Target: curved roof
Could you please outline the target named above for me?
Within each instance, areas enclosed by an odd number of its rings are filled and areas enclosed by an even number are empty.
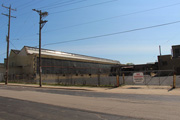
[[[70,53],[57,51],[45,49],[41,49],[41,55],[50,56],[54,56],[60,58],[58,59],[63,58],[65,58],[73,60],[77,60],[81,61],[92,62],[104,63],[109,64],[120,64],[120,62],[119,61],[107,59],[94,57],[82,55]],[[25,46],[25,47],[27,54],[39,54],[39,49],[37,48]]]

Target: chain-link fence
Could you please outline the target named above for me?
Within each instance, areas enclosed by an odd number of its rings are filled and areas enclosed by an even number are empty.
[[[120,80],[122,84],[129,85],[157,85],[161,86],[162,85],[173,86],[173,81],[175,76],[173,75],[175,74],[173,70],[153,70],[151,71],[122,71],[118,74],[121,76],[121,80]],[[133,78],[133,74],[135,73],[142,73],[143,75],[143,80],[140,82],[136,82]]]
[[[0,73],[0,82],[3,82],[4,80],[4,74],[2,73]]]
[[[110,67],[105,68],[106,66],[103,66],[104,68],[96,67],[91,67],[87,68],[83,67],[63,67],[63,68],[59,66],[54,68],[50,67],[49,66],[48,70],[46,65],[42,71],[42,83],[45,84],[64,85],[77,85],[96,86],[117,86],[116,75],[114,74],[117,74],[113,72]],[[9,82],[22,83],[34,83],[39,84],[39,74],[37,73],[35,74],[9,74],[8,78],[9,80]],[[57,69],[56,72],[54,70],[47,73],[45,73],[51,69]],[[60,68],[60,72],[59,70]]]
[[[68,85],[78,85],[95,86],[116,86],[117,84],[116,80],[116,76],[112,75],[111,70],[109,69],[90,68],[85,68],[90,70],[83,71],[84,68],[82,68],[82,71],[79,67],[78,70],[78,72],[72,68],[71,69],[69,72],[61,74],[42,74],[42,83],[47,84],[51,84]],[[39,79],[39,78],[38,74],[37,77],[37,83]],[[77,72],[72,72],[75,71]],[[86,72],[89,71],[91,72]]]
[[[83,72],[73,72],[75,68],[67,68],[71,71],[66,70],[68,71],[65,73],[64,72],[55,74],[42,74],[42,83],[44,84],[69,85],[76,85],[95,86],[110,86],[129,85],[149,85],[168,86],[173,86],[174,82],[173,80],[176,79],[175,83],[177,87],[180,87],[180,76],[175,76],[174,73],[176,73],[172,70],[162,70],[142,71],[118,71],[118,72],[108,68],[103,70],[98,68],[85,68],[88,69],[92,69],[88,71],[94,71],[87,74],[87,72],[82,70],[86,69],[84,68],[80,69],[79,67],[78,70]],[[34,83],[38,84],[39,82],[39,74],[31,75],[26,74],[23,74],[19,75],[9,75],[9,82],[24,83]],[[142,82],[138,82],[134,81],[133,76],[134,73],[140,73],[138,72],[143,73],[143,80]]]

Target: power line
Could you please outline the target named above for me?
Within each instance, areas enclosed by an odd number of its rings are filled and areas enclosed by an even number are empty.
[[[57,42],[45,44],[42,46],[54,45],[55,44],[59,44],[71,42],[81,41],[91,39],[97,38],[110,36],[120,34],[132,32],[137,31],[148,29],[159,27],[166,26],[168,25],[180,23],[180,21],[176,21],[174,22],[166,23],[157,25],[151,26],[140,28],[133,29],[131,30],[123,31],[112,33],[100,35],[90,37],[82,38],[71,40],[64,41],[60,42]]]
[[[90,5],[86,6],[78,7],[79,8],[74,8],[67,10],[66,10],[61,11],[50,13],[53,14],[59,13],[66,12],[79,9],[90,7],[98,5],[107,3],[112,2],[118,1],[116,0],[110,0],[112,1],[108,1],[100,3]],[[165,6],[155,8],[149,9],[143,11],[139,11],[131,13],[128,14],[135,14],[143,12],[152,11],[153,10],[165,8],[175,6],[180,4],[180,3],[174,3],[176,4],[172,4]],[[125,16],[126,16],[126,15],[125,14]]]
[[[48,31],[42,33],[45,33],[59,30],[64,29],[75,27],[79,26],[93,23],[98,22],[104,21],[112,19],[114,19],[126,16],[137,14],[151,11],[165,8],[174,6],[179,5],[180,5],[180,3],[174,3],[176,4],[172,4],[164,6],[153,8],[140,11],[138,11],[130,13],[123,14],[116,16],[109,17],[97,20],[86,22],[73,25],[67,26],[60,28]]]
[[[87,0],[83,0],[79,1],[67,4],[58,6],[53,7],[45,9],[45,10],[54,9],[55,8],[62,7],[70,5],[75,4],[86,1]]]
[[[120,17],[131,15],[140,13],[147,12],[151,11],[165,8],[174,6],[179,5],[180,5],[180,3],[176,3],[168,5],[155,8],[145,10],[139,11],[134,12],[120,15],[119,16],[115,16],[107,18],[97,20],[93,21],[92,21],[85,23],[79,24],[81,25],[90,23],[97,22],[105,20],[114,19]],[[61,13],[62,12],[66,12],[78,9],[81,9],[86,7],[88,6],[83,6],[85,7],[76,8],[62,11],[51,13],[52,14]],[[26,13],[19,14],[19,16],[22,15],[32,12],[33,11],[28,11],[30,12],[24,12]],[[78,25],[71,25],[74,26],[80,26]],[[45,7],[47,7],[46,5]],[[43,8],[42,6],[41,8]],[[63,27],[62,29],[64,29]]]
[[[40,3],[39,2],[43,2],[43,0],[37,1],[35,3],[34,0],[31,1],[32,3],[28,5],[23,6],[20,8],[20,11],[21,9],[26,8],[34,4]],[[32,2],[33,1],[33,2]]]
[[[5,3],[8,4],[15,4],[13,3],[18,2],[16,1],[15,0],[11,2],[10,0],[9,0],[10,1]],[[8,0],[4,0],[3,3],[6,1],[8,1]]]
[[[53,14],[62,12],[66,12],[78,9],[86,8],[87,7],[91,7],[97,5],[103,4],[111,2],[117,1],[119,0],[110,0],[112,1],[108,1],[104,2],[91,5],[81,7],[77,8],[75,8],[67,10],[56,12],[50,13]],[[53,9],[54,8],[61,7],[74,4],[86,1],[87,0],[83,0],[76,2],[72,3],[59,6],[56,6],[51,8],[43,9],[46,10]],[[26,14],[31,12],[26,12],[18,15],[23,15]],[[52,7],[50,6],[46,6],[44,7],[39,7],[41,8]],[[25,7],[31,6],[29,5]],[[64,3],[66,3],[65,1]],[[61,4],[62,4],[62,3],[61,2]],[[57,5],[57,4],[56,3],[56,5]],[[23,7],[24,7],[24,6],[23,5]],[[21,9],[22,9],[22,8],[21,7]],[[39,8],[38,7],[38,9],[39,9]]]
[[[29,1],[31,2],[27,2],[18,6],[15,7],[18,7],[23,6],[23,8],[25,4],[26,5],[33,2],[34,0]]]
[[[16,49],[18,48],[10,41],[10,44]]]
[[[19,17],[20,15],[28,14],[29,13],[33,11],[26,12],[19,14]],[[46,7],[52,7],[49,5],[48,6],[40,7],[36,9],[42,9],[42,8],[46,8]],[[69,3],[67,1],[65,2],[58,3],[58,4],[62,4],[62,3]],[[70,1],[73,1],[73,0],[70,0]],[[57,4],[54,4],[57,5]],[[31,5],[33,5],[31,4]],[[56,2],[55,2],[56,3]],[[29,6],[30,6],[30,5]],[[26,7],[27,7],[27,6]]]
[[[37,8],[38,9],[46,8],[59,5],[67,3],[74,1],[75,0],[68,0],[70,1],[62,2],[59,3],[59,1],[54,3],[55,4],[52,4],[45,6]]]
[[[43,32],[41,33],[45,33],[59,30],[63,29],[72,28],[70,27],[75,27],[79,26],[93,23],[107,20],[114,19],[121,17],[128,16],[130,15],[142,13],[151,11],[165,8],[174,6],[179,5],[180,5],[180,3],[173,3],[175,4],[165,5],[167,6],[162,6],[158,7],[145,10],[133,12],[132,13],[128,13],[116,16],[114,16],[110,17],[97,20],[86,22],[78,24],[67,26],[60,28],[56,29]],[[24,14],[26,14],[25,12]],[[36,35],[35,33],[34,35]]]
[[[22,21],[20,26],[18,27],[23,29],[15,30],[17,31],[13,34],[15,34],[14,38],[17,38],[17,36],[20,32],[22,34],[18,36],[20,37],[18,38],[20,38],[26,34],[26,33],[30,31],[28,28],[29,27],[22,27],[26,25],[27,21],[31,21],[27,23],[30,24],[30,22],[35,25],[36,24],[38,23],[33,23],[32,18],[32,13],[30,14],[26,14],[28,15],[25,19],[23,23]],[[32,29],[34,26],[31,26]],[[23,32],[22,33],[22,31],[23,31]]]
[[[53,12],[49,14],[55,14],[65,12],[71,11],[79,9],[88,8],[86,7],[91,7],[99,5],[108,3],[117,1],[119,0],[112,0],[104,2],[103,2],[90,5],[79,7],[66,10],[59,11],[57,12]]]
[[[69,0],[71,1],[61,2],[62,3],[52,4],[55,6],[62,4],[68,3],[74,0]],[[51,7],[53,7],[49,5],[47,6],[36,8],[39,9],[45,8]],[[28,11],[30,12],[25,12],[21,14],[18,15],[23,15],[31,12],[33,11]],[[29,5],[25,7],[27,7],[33,5],[31,4]],[[34,2],[33,4],[35,4]],[[20,9],[22,9],[21,7]],[[31,0],[31,2],[32,2],[32,1]],[[30,2],[29,1],[29,3],[30,3]],[[37,3],[37,2],[36,1],[36,3]],[[56,2],[55,1],[55,3],[56,3]],[[65,5],[64,4],[64,6],[65,6]],[[24,6],[23,7],[24,9]],[[52,8],[50,8],[50,9],[51,9]],[[47,9],[45,9],[45,10],[46,10]]]
[[[27,11],[29,12],[20,13],[22,14],[17,14],[17,16],[27,15],[33,11]]]

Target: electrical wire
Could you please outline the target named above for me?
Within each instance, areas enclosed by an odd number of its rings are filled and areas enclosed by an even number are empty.
[[[48,31],[42,33],[44,33],[51,32],[64,29],[75,27],[83,25],[85,25],[98,22],[104,21],[112,19],[114,19],[127,16],[141,13],[152,11],[165,8],[170,7],[171,7],[175,6],[180,5],[180,3],[174,3],[176,4],[172,4],[164,6],[153,8],[140,11],[132,12],[133,13],[128,13],[116,16],[114,16],[110,17],[97,20],[86,22],[73,25],[67,26],[60,28]]]
[[[39,23],[33,23],[31,19],[32,19],[32,12],[30,15],[29,13],[25,20],[26,21],[22,22],[21,26],[18,27],[23,28],[21,30],[17,30],[15,34],[14,32],[15,35],[14,38],[17,38],[17,35],[21,32],[19,31],[24,31],[20,33],[22,33],[20,37],[18,38],[22,38],[22,36],[24,36],[28,31],[29,33],[29,29],[27,29],[27,26],[26,28],[22,26],[26,26],[25,25],[26,24],[28,20],[34,24],[35,25]],[[29,23],[28,22],[28,24],[29,24]],[[32,26],[31,25],[31,27],[32,27]]]
[[[10,44],[16,49],[18,48],[10,41]]]
[[[108,3],[117,1],[119,0],[112,0],[104,2],[103,2],[90,5],[79,7],[66,10],[59,11],[55,12],[49,13],[49,15],[60,13],[71,11],[85,8],[90,7],[91,7],[99,5]]]
[[[176,21],[174,22],[166,23],[157,25],[151,26],[140,28],[138,28],[130,30],[123,31],[112,33],[100,35],[94,36],[83,38],[82,38],[71,40],[64,41],[51,43],[46,44],[42,45],[45,46],[57,44],[67,43],[71,42],[82,41],[86,40],[91,39],[97,38],[110,36],[120,34],[132,32],[137,31],[148,29],[160,27],[169,25],[174,24],[180,23],[180,21]]]
[[[28,4],[33,2],[34,0],[29,1],[31,2],[27,2],[18,6],[15,7],[17,7],[24,6]]]
[[[19,16],[30,13],[31,12],[33,11],[28,11],[30,12],[26,12],[19,14]],[[37,8],[35,9],[40,9],[48,7],[52,7],[50,5],[46,6]],[[62,3],[69,3],[67,1],[66,2],[62,2],[54,5],[64,4]],[[72,1],[74,0],[69,0]],[[59,1],[58,0],[58,2],[59,2]],[[55,1],[55,3],[56,3],[56,2]]]
[[[141,11],[139,11],[131,13],[124,14],[117,16],[115,16],[107,18],[97,20],[83,23],[78,24],[74,25],[68,26],[61,28],[49,31],[41,32],[44,33],[45,33],[58,30],[63,29],[74,27],[78,26],[92,23],[97,22],[103,21],[106,20],[113,19],[125,16],[136,14],[150,11],[164,8],[175,6],[180,4],[180,3],[174,3],[176,4],[172,4],[168,5],[155,8],[145,10]]]
[[[26,8],[33,5],[34,4],[36,4],[40,2],[44,2],[42,0],[34,2],[34,0],[32,0],[33,2],[31,4],[20,7],[19,11],[20,10]]]
[[[62,2],[59,3],[59,0],[56,4],[56,1],[54,4],[50,4],[50,5],[37,8],[38,9],[48,8],[51,7],[63,4],[68,3],[73,1],[75,0],[68,0],[70,1]]]
[[[69,9],[70,10],[61,11],[57,12],[49,13],[50,14],[48,15],[57,13],[61,12],[65,12],[68,11],[66,12],[78,9],[87,8],[85,7],[90,7],[98,5],[107,3],[112,2],[119,1],[117,0],[110,0],[112,1],[108,1],[95,4],[90,5],[77,8]],[[83,0],[76,2],[63,5],[50,8],[44,9],[45,10],[53,9],[56,8],[65,6],[74,4],[86,1],[87,0]],[[50,7],[50,6],[47,6],[38,8],[37,9],[48,7]],[[22,15],[27,13],[22,13],[24,14],[19,14]],[[28,13],[29,13],[29,12],[28,11]]]
[[[43,10],[47,10],[57,8],[66,6],[70,5],[75,4],[86,1],[87,0],[82,0],[80,1],[79,1],[67,4],[58,6],[45,9]]]
[[[80,8],[75,8],[67,10],[56,12],[50,14],[60,13],[63,12],[70,11],[78,9],[80,9],[93,6],[101,4],[109,3],[110,2],[114,2],[118,0],[110,0],[112,1],[108,1],[100,3],[90,5],[86,6],[78,7]],[[134,14],[143,12],[152,11],[153,10],[165,8],[175,6],[180,4],[180,3],[174,3],[176,4],[172,4],[160,7],[149,9],[143,11],[139,11],[131,13],[129,14]]]
[[[58,5],[68,3],[72,1],[74,0],[70,0],[70,1],[63,2],[56,4],[53,5],[56,7],[60,7],[65,6],[67,5],[57,6]],[[36,9],[48,8],[47,9],[43,9],[45,10],[52,9],[54,8],[51,6],[50,5],[46,6],[37,8]],[[31,12],[30,10],[29,12],[26,12],[18,15],[23,15]],[[85,1],[87,0],[83,0],[79,2]],[[52,7],[53,8],[50,8],[48,7]],[[71,4],[72,4],[72,3],[71,2]],[[74,4],[75,4],[75,3],[74,2]],[[68,4],[68,5],[69,5],[70,4]],[[27,7],[27,6],[26,5],[26,7]]]

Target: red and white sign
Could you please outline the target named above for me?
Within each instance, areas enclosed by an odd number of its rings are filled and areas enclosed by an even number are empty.
[[[137,73],[133,73],[133,81],[136,83],[143,83],[144,81],[144,76],[143,72],[139,72]]]

